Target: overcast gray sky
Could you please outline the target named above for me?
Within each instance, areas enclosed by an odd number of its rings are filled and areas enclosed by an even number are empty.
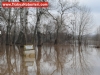
[[[79,0],[81,5],[85,5],[90,8],[93,16],[94,24],[93,29],[94,27],[93,32],[94,32],[99,25],[100,27],[100,0]]]

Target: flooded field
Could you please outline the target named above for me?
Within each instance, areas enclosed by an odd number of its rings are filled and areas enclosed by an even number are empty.
[[[99,75],[100,73],[100,49],[93,48],[92,46],[84,47],[86,46],[79,46],[61,45],[54,45],[56,46],[50,45],[45,45],[41,47],[37,47],[35,51],[36,53],[35,57],[35,61],[33,62],[33,66],[25,66],[24,56],[23,54],[24,48],[20,48],[19,46],[1,46],[0,49],[0,75]]]

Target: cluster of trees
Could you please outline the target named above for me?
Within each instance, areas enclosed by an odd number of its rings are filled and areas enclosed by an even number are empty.
[[[78,43],[81,44],[82,38],[82,36],[86,34],[89,30],[88,30],[91,24],[91,17],[90,10],[85,6],[81,6],[80,7],[79,2],[72,0],[74,1],[65,0],[42,0],[45,1],[48,1],[49,3],[49,7],[47,8],[4,8],[0,8],[0,29],[2,32],[2,36],[1,34],[0,38],[2,42],[2,43],[7,44],[27,44],[31,43],[32,44],[43,45],[41,44],[45,42],[50,43],[51,41],[55,44],[57,44],[63,42],[68,42],[70,39],[74,43],[76,38],[74,37],[77,36]],[[15,0],[15,1],[19,1],[24,2],[21,0]],[[6,0],[8,1],[12,1],[14,0]],[[1,0],[1,2],[3,1],[5,0]],[[40,0],[37,1],[43,1]],[[28,0],[23,0],[26,1]],[[33,1],[35,0],[30,0]]]

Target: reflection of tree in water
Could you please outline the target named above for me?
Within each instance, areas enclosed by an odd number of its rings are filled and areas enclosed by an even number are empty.
[[[63,75],[63,71],[64,65],[66,61],[66,56],[65,58],[66,53],[63,51],[66,51],[60,48],[62,47],[55,45],[54,48],[56,52],[56,56],[57,54],[56,59],[56,70],[54,70],[61,73],[61,75]]]
[[[71,66],[73,67],[70,69],[75,70],[73,72],[74,75],[92,75],[90,74],[92,72],[90,71],[90,67],[89,66],[90,66],[90,62],[87,59],[88,57],[87,57],[87,51],[86,52],[87,48],[84,47],[79,45],[77,48],[77,49],[76,49],[76,46],[75,49],[73,50],[74,52],[73,52],[73,58],[72,59],[73,62],[72,63]],[[75,50],[76,49],[76,50]]]
[[[64,75],[68,74],[69,75],[89,75],[90,73],[89,64],[90,66],[90,64],[86,58],[88,58],[86,55],[86,51],[85,53],[86,50],[83,51],[83,50],[82,46],[80,46],[76,49],[78,50],[74,50],[77,48],[73,46],[73,47],[72,49],[69,45],[66,49],[66,46],[64,49],[64,46],[60,46],[56,45],[55,47],[54,45],[54,51],[55,49],[54,54],[55,52],[54,56],[56,56],[52,58],[55,58],[55,65],[56,67],[54,71],[52,71],[51,75],[56,75],[57,74]]]
[[[5,75],[6,73],[6,69],[5,69],[7,65],[4,64],[6,64],[5,55],[5,51],[3,46],[0,46],[0,75]]]
[[[41,55],[41,46],[39,46],[38,49],[38,55],[36,61],[37,69],[37,73],[35,74],[40,75],[41,75],[40,69],[40,65]]]
[[[1,68],[2,70],[0,75],[13,75],[14,74],[16,75],[15,70],[14,70],[16,66],[13,60],[14,59],[13,53],[12,53],[13,50],[12,50],[12,47],[11,46],[6,46],[6,47],[4,46],[4,48],[2,48],[2,51],[4,51],[4,53],[1,58],[3,59],[1,60],[2,63],[0,64],[0,66],[2,66]],[[3,46],[2,46],[3,47]]]
[[[24,55],[24,48],[20,48],[19,50],[21,55],[20,60],[21,64],[20,65],[20,74],[23,75],[28,75],[27,66],[25,66]]]
[[[23,64],[24,62],[22,61],[23,58],[20,57],[19,52],[21,53],[21,51],[19,51],[20,49],[18,50],[16,46],[4,46],[4,48],[1,50],[4,51],[4,53],[0,59],[1,59],[0,66],[1,69],[0,70],[1,72],[0,72],[0,75],[29,75],[27,74],[26,67],[24,66],[24,64]],[[19,52],[18,52],[19,51]],[[24,70],[25,70],[25,71]]]
[[[90,64],[87,59],[89,57],[87,57],[87,48],[82,47],[84,46],[75,47],[73,46],[69,46],[65,45],[67,46],[57,45],[53,46],[52,44],[52,46],[48,45],[49,46],[42,46],[42,47],[40,46],[36,48],[38,49],[36,55],[37,53],[36,58],[36,67],[37,67],[35,75],[59,75],[57,74],[62,75],[89,75],[90,71],[89,66]],[[18,47],[20,46],[7,46],[3,48],[2,49],[3,53],[0,57],[0,60],[3,62],[0,62],[0,75],[32,75],[33,73],[32,71],[32,74],[29,74],[29,71],[27,66],[26,68],[24,64],[23,51],[25,49]],[[45,66],[47,63],[48,67]],[[33,71],[35,70],[30,70]],[[85,49],[86,49],[85,51],[84,49]]]
[[[100,58],[100,48],[96,49],[97,52],[97,54]]]

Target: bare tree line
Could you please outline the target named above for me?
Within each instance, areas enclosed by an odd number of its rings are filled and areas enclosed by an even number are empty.
[[[52,1],[48,1],[50,2],[50,7],[46,8],[26,9],[27,8],[1,8],[0,11],[1,9],[0,13],[1,23],[0,27],[2,32],[1,37],[2,35],[1,39],[2,43],[9,44],[22,44],[20,45],[29,44],[34,44],[41,45],[46,42],[47,43],[52,41],[52,43],[57,44],[63,42],[67,42],[67,44],[70,39],[72,43],[72,39],[75,43],[76,38],[79,42],[77,43],[81,44],[83,34],[84,36],[85,32],[87,32],[90,25],[91,18],[90,11],[86,6],[79,6],[78,2],[74,1],[70,2],[71,1],[67,1],[57,0],[55,6],[55,8],[52,7],[54,7]],[[55,12],[55,13],[53,12],[54,10]],[[77,38],[74,37],[77,36]],[[30,21],[31,20],[33,21]]]

